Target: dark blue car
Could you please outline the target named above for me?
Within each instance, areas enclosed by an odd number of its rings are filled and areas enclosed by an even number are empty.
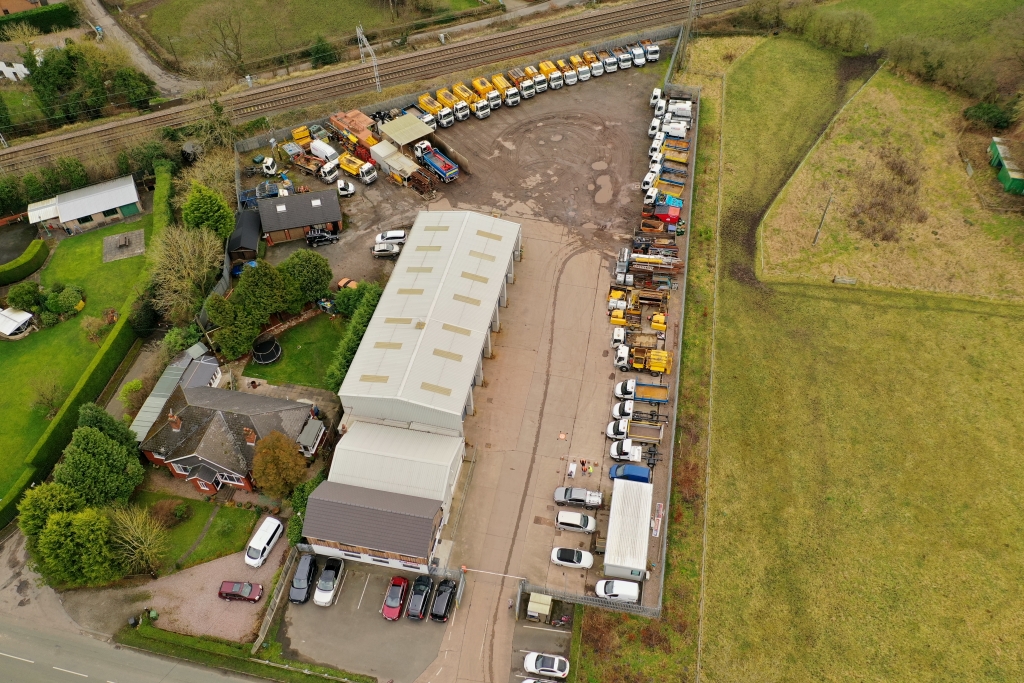
[[[625,464],[618,464],[613,466],[609,470],[609,478],[613,480],[616,479],[623,479],[643,483],[651,483],[653,479],[653,473],[651,469],[645,466]]]

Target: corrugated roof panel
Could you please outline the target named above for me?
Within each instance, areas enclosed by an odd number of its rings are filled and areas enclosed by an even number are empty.
[[[164,406],[186,370],[187,366],[178,366],[172,365],[167,367],[134,419],[130,428],[136,433],[136,439],[140,444],[144,441],[149,431],[162,414]]]

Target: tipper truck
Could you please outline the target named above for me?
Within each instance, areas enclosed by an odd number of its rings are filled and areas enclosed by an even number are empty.
[[[414,147],[414,153],[417,160],[423,164],[439,178],[446,183],[452,182],[458,178],[459,170],[458,166],[442,153],[436,149],[428,141],[419,141]]]
[[[568,63],[564,60],[556,60],[557,67],[562,74],[565,85],[570,86],[576,84],[579,80],[576,70]]]
[[[463,121],[469,118],[470,114],[469,104],[458,98],[448,89],[443,88],[436,91],[436,97],[438,102],[443,106],[451,110],[456,121]]]
[[[670,387],[666,385],[642,383],[634,379],[619,382],[614,389],[614,394],[616,398],[624,400],[631,400],[654,404],[667,404],[670,399]]]
[[[501,74],[496,74],[491,79],[492,83],[499,93],[505,105],[511,107],[518,105],[520,102],[520,91],[515,87]]]
[[[631,347],[620,345],[616,350],[615,363],[620,371],[625,372],[633,370],[649,372],[653,377],[658,377],[663,374],[671,372],[672,364],[672,354],[667,351],[647,348]]]
[[[646,61],[651,62],[658,61],[660,58],[660,48],[658,44],[649,39],[639,41],[638,45],[644,50],[646,57]]]
[[[473,89],[480,98],[486,101],[492,110],[500,107],[502,100],[501,95],[486,77],[477,77],[472,80]]]
[[[627,426],[626,434],[627,438],[635,442],[660,443],[664,432],[664,424],[658,423],[635,420],[629,420]]]
[[[618,58],[607,50],[598,51],[597,57],[600,59],[604,66],[605,73],[615,73],[618,69]]]
[[[563,77],[562,73],[554,63],[550,61],[544,61],[539,64],[540,73],[547,78],[550,89],[555,90],[560,89],[563,84]]]
[[[597,56],[593,51],[585,51],[583,54],[583,58],[587,63],[591,71],[591,76],[598,77],[605,73],[604,63]]]
[[[435,117],[430,113],[426,112],[414,105],[410,105],[403,110],[403,113],[409,115],[413,115],[433,130],[437,130],[437,123]]]
[[[591,76],[591,71],[590,67],[586,61],[578,55],[572,55],[569,60],[571,65],[576,71],[579,81],[583,82],[589,80]]]
[[[612,52],[618,61],[618,69],[627,69],[633,67],[633,60],[631,52],[630,52],[623,48],[619,47],[613,48]]]
[[[524,70],[525,76],[533,80],[535,92],[539,94],[546,91],[548,88],[548,80],[545,74],[541,73],[538,69],[532,66],[527,66]]]
[[[348,175],[358,179],[366,185],[373,183],[377,178],[377,172],[373,165],[369,162],[365,162],[353,155],[346,152],[339,157],[338,164],[342,171]]]
[[[321,158],[306,154],[300,154],[292,157],[292,162],[303,174],[315,176],[324,183],[332,183],[338,179],[338,164],[335,162],[326,162]]]
[[[522,69],[515,68],[508,71],[508,76],[511,81],[519,91],[523,99],[528,99],[533,97],[536,93],[536,88],[533,78],[526,75]]]
[[[454,118],[452,110],[448,107],[442,105],[428,93],[423,93],[418,99],[420,108],[428,112],[434,116],[438,124],[443,128],[450,127],[454,122]]]
[[[463,83],[459,82],[452,87],[452,92],[455,97],[465,103],[476,118],[481,119],[487,118],[490,114],[490,107],[487,101],[480,97]]]
[[[647,58],[646,53],[643,48],[638,44],[628,46],[627,48],[632,58],[633,66],[642,67],[647,63]]]

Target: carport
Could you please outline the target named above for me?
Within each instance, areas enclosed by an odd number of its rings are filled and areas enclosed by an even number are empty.
[[[385,139],[392,142],[404,153],[405,146],[427,137],[432,133],[432,129],[415,116],[407,114],[385,123],[380,126],[380,130]]]

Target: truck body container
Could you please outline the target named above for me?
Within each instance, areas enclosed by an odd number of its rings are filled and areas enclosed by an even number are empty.
[[[646,57],[646,61],[653,62],[660,60],[660,46],[656,43],[649,39],[639,41],[638,45],[644,50]]]
[[[596,54],[603,64],[605,73],[615,73],[618,69],[618,60],[617,56],[607,50],[602,50]]]
[[[501,95],[488,79],[484,77],[477,77],[472,80],[473,89],[480,98],[487,102],[491,109],[496,109],[500,107],[502,100]]]
[[[491,82],[498,91],[501,96],[503,103],[507,106],[517,106],[520,102],[520,91],[502,74],[496,74],[492,77]]]
[[[294,142],[304,149],[308,149],[312,139],[309,130],[305,125],[292,130],[292,135]]]
[[[579,80],[576,70],[568,63],[564,60],[558,60],[556,64],[563,77],[563,82],[568,86],[576,84]]]
[[[376,170],[372,164],[364,161],[353,155],[346,152],[339,157],[338,164],[341,170],[348,175],[358,179],[366,185],[373,183],[377,178],[377,174]]]
[[[560,89],[563,84],[563,74],[553,62],[549,61],[542,61],[539,66],[540,72],[547,78],[550,89],[555,90]]]
[[[417,106],[411,105],[403,109],[403,113],[409,115],[413,115],[433,130],[437,130],[437,122],[434,116],[430,113],[424,111]]]
[[[527,99],[532,98],[536,93],[535,85],[532,77],[527,75],[522,69],[516,68],[508,70],[508,76],[513,85],[517,88],[522,98]]]
[[[623,381],[616,385],[614,391],[615,396],[620,399],[637,401],[654,404],[667,404],[670,399],[670,387],[666,385],[642,383],[634,379]]]
[[[604,576],[641,581],[648,579],[648,548],[652,512],[653,484],[621,478],[614,479],[609,514],[608,530],[603,561]]]
[[[583,82],[589,80],[591,76],[591,71],[590,67],[586,61],[578,55],[572,55],[570,58],[570,64],[576,71],[579,81]]]
[[[664,431],[664,424],[637,420],[629,420],[627,428],[627,438],[637,441],[649,443],[659,443],[662,439]]]
[[[598,77],[604,74],[605,70],[603,62],[597,56],[593,51],[585,51],[583,54],[583,58],[587,63],[590,69],[592,77]]]
[[[424,93],[418,99],[420,108],[434,116],[437,124],[444,128],[450,127],[454,122],[453,112],[449,107],[442,105],[428,93]]]
[[[426,141],[419,141],[414,147],[414,152],[418,161],[422,163],[445,183],[451,182],[457,179],[459,174],[459,167],[442,153]]]
[[[467,103],[454,96],[452,92],[447,89],[440,89],[436,91],[437,101],[442,105],[452,111],[453,116],[456,121],[463,121],[469,118],[470,111]]]
[[[468,107],[482,99],[471,89],[461,82],[460,82],[453,85],[451,91],[456,99],[463,101]]]
[[[548,89],[548,80],[546,75],[542,73],[536,68],[532,66],[527,66],[524,70],[526,77],[532,79],[534,84],[534,89],[537,94],[544,92]]]
[[[613,48],[612,52],[615,56],[618,62],[618,69],[627,69],[633,67],[633,60],[631,52],[621,47]]]

